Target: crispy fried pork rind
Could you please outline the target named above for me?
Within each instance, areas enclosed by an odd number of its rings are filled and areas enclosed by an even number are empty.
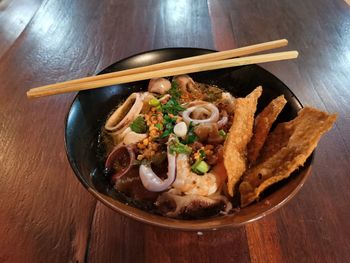
[[[286,178],[300,166],[302,166],[315,148],[322,135],[330,129],[335,121],[337,116],[334,114],[331,115],[313,108],[307,107],[301,110],[296,118],[286,123],[280,123],[268,138],[266,144],[266,148],[263,152],[262,161],[247,170],[243,177],[243,180],[239,187],[241,199],[241,206],[244,207],[255,201],[264,190],[269,186]]]
[[[283,95],[281,95],[275,99],[270,102],[264,109],[261,113],[259,113],[255,119],[253,136],[251,140],[248,145],[247,156],[249,163],[254,163],[257,159],[262,148],[265,142],[271,128],[273,124],[284,107],[287,102]]]
[[[240,98],[236,99],[234,113],[233,123],[230,129],[224,144],[224,163],[228,177],[227,188],[228,193],[230,196],[234,196],[236,186],[247,167],[246,152],[248,143],[251,139],[253,133],[254,115],[256,110],[258,98],[261,96],[262,91],[262,87],[260,86],[244,98]]]

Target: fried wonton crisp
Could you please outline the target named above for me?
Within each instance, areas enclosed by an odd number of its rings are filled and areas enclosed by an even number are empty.
[[[227,189],[230,196],[234,196],[236,186],[247,167],[246,152],[247,146],[251,138],[253,133],[254,115],[256,110],[258,98],[261,96],[262,90],[261,85],[244,98],[238,98],[235,102],[233,123],[227,136],[224,146],[224,163],[228,178]]]
[[[259,113],[255,119],[253,136],[251,140],[248,145],[248,151],[247,155],[249,163],[254,163],[257,159],[272,126],[275,121],[287,102],[283,95],[282,95],[271,101],[266,107],[265,107],[261,113]]]
[[[321,137],[324,133],[330,130],[337,117],[336,114],[330,114],[308,107],[306,107],[301,110],[296,118],[286,123],[280,123],[267,139],[265,148],[262,153],[261,159],[258,163],[247,170],[243,176],[243,180],[239,187],[241,199],[241,206],[244,207],[256,200],[259,196],[267,187],[284,179],[290,176],[291,173],[304,164],[307,159],[315,148]]]

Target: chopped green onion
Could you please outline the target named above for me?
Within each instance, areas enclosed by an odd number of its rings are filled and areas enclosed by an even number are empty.
[[[202,175],[209,171],[210,167],[206,162],[200,159],[198,159],[192,166],[191,168],[193,172],[198,173],[196,174]]]
[[[158,99],[154,98],[153,98],[149,101],[149,105],[155,107],[160,106],[160,103]]]
[[[201,149],[202,150],[199,150],[200,157],[203,159],[206,157],[205,151]]]
[[[171,154],[178,153],[187,154],[187,155],[191,153],[192,152],[192,148],[186,145],[181,143],[178,139],[176,139],[172,141],[170,147],[169,145],[170,152]]]
[[[227,135],[225,131],[223,130],[219,130],[218,134],[223,137],[226,138]]]

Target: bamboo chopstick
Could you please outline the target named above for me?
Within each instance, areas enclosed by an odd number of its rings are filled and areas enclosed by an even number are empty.
[[[213,61],[217,61],[230,58],[252,54],[281,47],[288,45],[288,40],[284,39],[272,41],[229,50],[202,55],[184,58],[151,65],[147,66],[124,70],[116,72],[109,73],[77,79],[43,86],[35,89],[38,90],[45,90],[48,88],[52,88],[65,87],[72,84],[79,83],[94,81],[115,77],[118,77],[133,74],[152,71],[169,68]]]
[[[154,78],[171,76],[197,72],[206,71],[231,67],[253,64],[292,59],[296,58],[298,55],[298,51],[289,51],[285,52],[282,52],[258,55],[231,59],[218,61],[208,62],[197,64],[189,65],[146,72],[129,75],[118,77],[114,77],[86,82],[74,83],[70,85],[52,87],[52,85],[32,89],[27,92],[27,97],[32,98],[60,94],[64,93],[97,88],[107,86],[143,80]]]

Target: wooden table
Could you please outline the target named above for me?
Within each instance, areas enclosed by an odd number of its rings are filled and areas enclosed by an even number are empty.
[[[350,29],[350,7],[344,0],[252,0],[248,1],[228,0],[178,0],[174,1],[148,0],[74,0],[0,0],[0,250],[0,262],[345,262],[350,260]],[[258,221],[241,228],[201,233],[171,231],[142,224],[119,215],[95,200],[79,183],[68,164],[63,143],[64,117],[75,94],[69,94],[28,101],[24,93],[31,87],[95,74],[115,61],[139,52],[162,47],[198,47],[222,50],[281,38],[290,39],[289,48],[300,50],[300,57],[294,61],[277,62],[263,65],[288,85],[304,104],[314,106],[326,111],[340,113],[336,125],[322,140],[317,149],[312,175],[295,198],[276,212]]]

